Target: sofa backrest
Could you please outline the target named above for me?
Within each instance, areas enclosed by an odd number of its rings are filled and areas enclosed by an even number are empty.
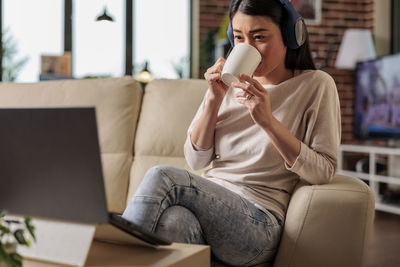
[[[138,82],[130,77],[116,78],[79,80],[51,81],[32,83],[0,83],[0,107],[81,107],[94,106],[96,110],[102,161],[108,206],[109,211],[120,212],[125,209],[130,167],[132,163],[132,155],[134,135],[142,97],[142,90]]]
[[[183,147],[186,136],[187,130],[196,112],[199,107],[207,89],[207,84],[205,80],[197,80],[193,79],[187,80],[182,79],[176,80],[159,79],[151,82],[146,86],[135,139],[134,155],[134,159],[132,167],[127,202],[129,200],[148,169],[155,165],[164,164],[190,169],[185,160],[183,151]]]

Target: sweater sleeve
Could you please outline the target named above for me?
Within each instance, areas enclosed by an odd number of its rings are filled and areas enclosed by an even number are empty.
[[[186,140],[184,146],[184,152],[185,158],[190,168],[194,170],[198,170],[207,167],[210,163],[214,157],[214,146],[206,150],[200,148],[193,143],[191,139],[191,133],[198,120],[202,113],[204,109],[205,104],[208,95],[208,91],[207,91],[199,108],[197,112],[188,129],[187,134]]]
[[[341,138],[341,117],[339,100],[335,82],[329,75],[325,74],[323,82],[318,86],[318,93],[313,95],[313,102],[305,112],[307,123],[306,133],[301,146],[300,152],[294,164],[290,167],[285,163],[287,169],[297,174],[308,183],[313,184],[322,184],[329,183],[336,171],[337,165],[337,156]]]

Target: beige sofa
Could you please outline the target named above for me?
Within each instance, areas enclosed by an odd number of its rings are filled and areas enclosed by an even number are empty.
[[[0,107],[47,107],[96,106],[103,169],[109,210],[121,213],[140,182],[147,169],[156,164],[169,164],[189,169],[183,155],[183,147],[187,128],[200,104],[207,87],[205,80],[155,80],[148,84],[143,95],[141,86],[130,77],[81,80],[51,81],[28,84],[0,83]],[[366,184],[354,178],[336,175],[331,184],[315,186],[299,184],[290,201],[281,242],[276,259],[273,265],[278,267],[289,266],[353,267],[362,266],[367,252],[368,242],[372,227],[374,211],[373,195]]]

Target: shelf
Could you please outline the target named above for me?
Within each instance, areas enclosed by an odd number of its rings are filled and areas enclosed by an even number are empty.
[[[400,185],[400,178],[398,177],[394,177],[378,175],[373,175],[366,173],[362,173],[354,171],[352,171],[338,170],[338,173],[350,176],[354,176],[363,180],[386,183]]]
[[[356,177],[363,180],[368,180],[369,182],[370,178],[370,175],[366,173],[361,173],[353,171],[339,170],[337,172],[338,174],[342,174],[344,175]]]
[[[400,177],[396,177],[380,175],[376,174],[376,166],[377,154],[382,155],[386,155],[391,156],[395,159],[398,159],[397,156],[400,157],[400,148],[385,147],[373,146],[351,145],[341,145],[339,149],[338,166],[339,167],[337,173],[358,178],[367,181],[369,181],[369,185],[375,197],[375,209],[378,210],[396,214],[400,215],[400,204],[390,204],[382,202],[382,196],[380,193],[380,189],[379,183],[384,183],[394,185],[400,185]],[[343,170],[343,162],[346,156],[343,152],[349,152],[364,153],[369,155],[369,171],[368,173],[352,171],[348,170]],[[395,161],[397,165],[389,164],[388,167],[396,168],[395,170],[400,167],[397,160]],[[388,173],[398,173],[396,172],[390,172],[390,169],[387,169]]]
[[[393,213],[399,215],[400,215],[400,206],[398,205],[391,204],[387,204],[379,202],[375,202],[375,209],[378,210]]]
[[[371,146],[351,145],[341,145],[339,149],[339,151],[348,152],[355,152],[366,153],[371,154],[369,153],[379,154],[398,155],[400,156],[400,148],[383,147],[375,146]]]

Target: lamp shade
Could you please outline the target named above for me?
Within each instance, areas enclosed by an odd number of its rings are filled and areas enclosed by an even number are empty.
[[[349,29],[345,31],[339,50],[335,65],[336,68],[343,69],[355,69],[357,62],[366,60],[375,59],[376,55],[373,41],[371,31],[366,29]]]
[[[142,83],[146,83],[150,82],[153,78],[152,74],[150,72],[148,69],[149,62],[146,59],[145,64],[143,70],[137,74],[135,78],[140,82]]]

